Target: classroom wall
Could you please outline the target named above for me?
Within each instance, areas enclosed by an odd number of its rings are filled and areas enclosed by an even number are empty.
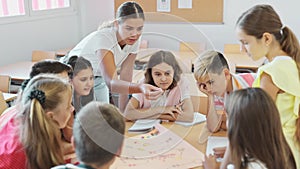
[[[80,37],[79,32],[76,13],[73,15],[69,15],[57,17],[36,20],[5,24],[0,24],[0,57],[1,59],[0,66],[20,61],[31,61],[31,54],[32,50],[56,50],[60,48],[65,48],[72,44],[76,43]]]
[[[236,0],[224,0],[224,24],[196,23],[146,23],[144,30],[143,38],[149,40],[149,47],[153,47],[155,48],[159,47],[172,50],[178,50],[179,46],[179,41],[204,42],[207,43],[207,48],[211,48],[222,51],[225,43],[240,43],[236,40],[236,36],[234,31],[235,27],[235,23],[240,14],[256,4],[263,3],[271,4],[279,14],[284,24],[290,27],[295,32],[296,36],[300,39],[300,28],[299,19],[296,17],[300,15],[299,7],[300,5],[300,0],[288,0],[284,1],[274,0],[242,0],[244,1]],[[101,6],[99,10],[107,10],[107,6],[113,9],[113,1],[106,1],[105,3],[106,5]],[[109,13],[108,16],[113,17],[114,15],[113,13]],[[92,30],[95,28],[88,27],[87,30]]]
[[[110,20],[114,17],[113,6],[113,0],[77,0],[78,8],[74,14],[57,17],[7,24],[0,24],[0,55],[1,59],[0,66],[10,63],[27,60],[31,60],[31,51],[36,49],[43,50],[55,50],[72,46],[76,44],[82,38],[89,33],[97,29],[100,23]],[[212,24],[206,23],[202,24],[192,23],[194,24],[186,23],[146,23],[145,26],[143,38],[149,40],[149,46],[154,48],[158,47],[173,50],[178,50],[179,45],[179,41],[203,42],[204,40],[207,44],[207,48],[213,48],[222,51],[224,43],[238,43],[235,36],[234,27],[237,18],[241,13],[255,4],[260,3],[265,3],[272,4],[279,13],[284,24],[291,27],[300,40],[300,26],[298,17],[300,14],[299,8],[300,4],[300,0],[288,0],[284,1],[274,0],[242,0],[224,0],[224,24]]]

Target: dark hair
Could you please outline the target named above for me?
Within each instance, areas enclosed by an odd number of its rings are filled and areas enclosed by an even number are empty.
[[[175,88],[177,84],[180,79],[181,73],[182,75],[182,70],[179,65],[175,57],[171,52],[167,51],[164,51],[160,50],[162,51],[155,52],[150,58],[148,62],[147,67],[145,74],[145,83],[157,86],[154,82],[152,75],[152,68],[157,65],[163,63],[165,63],[169,65],[173,68],[174,71],[173,82],[169,87],[169,89]]]
[[[132,18],[140,18],[144,20],[145,20],[145,18],[143,10],[140,5],[136,2],[132,1],[129,1],[125,2],[118,7],[116,14],[116,18],[120,24],[121,23],[123,22],[127,19]]]
[[[58,74],[63,72],[67,72],[69,76],[72,72],[72,67],[66,64],[60,62],[56,60],[43,60],[36,63],[32,66],[30,74],[30,78],[23,81],[23,82],[21,85],[21,90],[24,90],[30,80],[31,79],[36,76],[43,73],[49,73]]]
[[[30,76],[30,78],[32,78],[37,75],[43,73],[50,73],[57,74],[61,73],[65,71],[68,73],[70,73],[72,72],[72,68],[68,65],[60,62],[56,60],[45,60],[38,62],[33,65],[31,69]]]
[[[119,151],[122,145],[124,138],[125,126],[125,122],[123,117],[120,112],[115,106],[110,104],[93,101],[84,106],[79,112],[76,117],[74,123],[73,129],[73,133],[77,158],[82,162],[88,165],[95,165],[99,167],[103,165],[112,160]]]
[[[116,21],[117,19],[118,23],[123,23],[125,20],[134,18],[132,19],[140,18],[144,20],[145,20],[145,18],[144,13],[142,7],[136,2],[132,1],[128,1],[123,3],[119,6],[115,15]],[[105,22],[98,27],[98,30],[109,27],[112,27],[113,25],[113,21],[109,21],[111,22]]]
[[[93,70],[91,63],[91,62],[83,57],[73,56],[72,56],[68,59],[67,64],[71,65],[72,69],[73,67],[73,71],[70,75],[71,80],[74,76],[75,76],[82,70],[90,68]]]
[[[287,53],[296,63],[298,70],[298,75],[300,79],[300,47],[298,39],[295,35],[287,26],[283,26],[279,16],[275,11],[270,5],[257,5],[244,12],[238,19],[236,25],[246,33],[246,34],[254,36],[258,39],[262,38],[263,35],[266,31],[274,35],[276,39],[279,43],[283,51]],[[300,144],[300,108],[298,113],[299,117],[296,123],[297,129],[295,136]]]
[[[225,102],[225,109],[228,114],[228,135],[231,153],[231,158],[235,168],[247,168],[248,163],[254,160],[258,160],[266,165],[266,168],[273,169],[281,169],[285,168],[294,169],[296,168],[295,160],[283,133],[279,113],[275,104],[271,97],[261,88],[248,88],[246,89],[238,90],[229,95]]]

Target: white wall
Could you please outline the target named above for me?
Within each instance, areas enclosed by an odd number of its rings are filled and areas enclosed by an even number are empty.
[[[114,16],[113,5],[113,0],[78,0],[78,10],[75,14],[41,20],[38,20],[0,25],[0,57],[1,59],[0,66],[10,63],[27,60],[31,60],[31,51],[36,49],[45,50],[55,50],[75,45],[83,37],[92,31],[96,30],[100,23],[111,20]],[[300,27],[299,20],[300,12],[299,8],[300,4],[300,0],[288,0],[284,1],[274,0],[224,0],[224,24],[188,24],[176,23],[170,24],[146,23],[145,26],[143,38],[148,39],[150,47],[157,47],[174,50],[177,50],[179,45],[178,40],[186,41],[199,42],[208,41],[207,48],[214,48],[222,51],[224,43],[238,43],[235,36],[234,27],[238,16],[244,11],[258,3],[267,3],[272,5],[279,14],[284,24],[290,27],[300,40]]]
[[[0,57],[1,59],[0,66],[20,61],[31,60],[31,54],[32,50],[56,50],[61,48],[65,48],[77,42],[79,38],[79,32],[77,20],[77,14],[72,15],[68,15],[52,18],[42,19],[23,22],[18,22],[0,25]]]

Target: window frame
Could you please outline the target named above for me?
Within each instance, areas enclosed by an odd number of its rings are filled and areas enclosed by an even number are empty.
[[[46,10],[42,10],[34,11],[32,8],[32,0],[24,0],[24,8],[25,14],[23,15],[18,15],[10,16],[0,17],[0,25],[3,24],[14,23],[31,21],[35,20],[46,19],[54,17],[69,15],[74,15],[76,14],[78,9],[77,8],[78,4],[77,0],[70,0],[70,7],[64,8],[52,9]]]

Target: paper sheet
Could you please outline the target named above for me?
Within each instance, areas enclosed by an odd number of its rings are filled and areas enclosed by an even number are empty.
[[[209,136],[208,139],[206,153],[207,157],[210,154],[214,154],[213,149],[213,148],[218,147],[223,147],[227,146],[228,142],[228,141],[227,137],[210,136]]]
[[[162,120],[156,119],[139,119],[141,120],[136,120],[134,124],[127,130],[130,132],[147,132],[154,128],[155,124],[161,123],[159,122]]]
[[[127,138],[124,143],[122,151],[121,158],[117,158],[113,165],[112,164],[111,169],[138,169],[143,168],[143,169],[166,168],[191,168],[201,166],[204,159],[204,154],[195,148],[180,137],[171,131],[159,124],[154,127],[159,130],[159,134],[147,139],[142,139],[142,137],[145,138],[145,135],[140,135],[135,137]]]

